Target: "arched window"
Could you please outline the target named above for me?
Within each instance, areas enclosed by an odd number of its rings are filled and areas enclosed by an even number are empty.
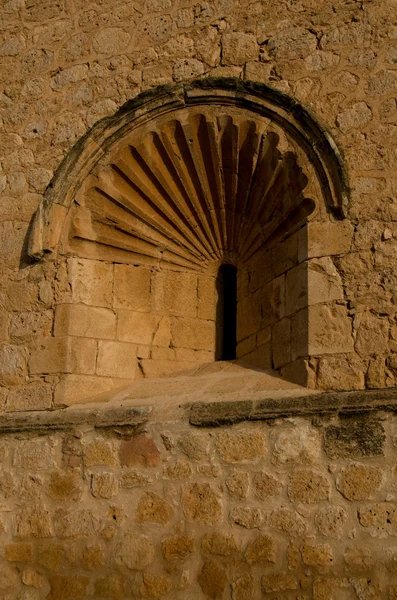
[[[189,85],[157,90],[126,104],[117,114],[98,123],[72,150],[54,177],[36,214],[28,243],[30,257],[55,261],[57,300],[53,337],[39,340],[30,358],[30,374],[56,373],[60,376],[55,396],[57,402],[68,404],[123,385],[135,377],[167,375],[209,361],[241,359],[260,369],[278,369],[284,377],[294,378],[297,371],[304,384],[305,361],[322,353],[352,351],[351,327],[338,327],[347,317],[340,282],[330,287],[329,279],[336,269],[328,256],[348,250],[349,230],[338,222],[343,218],[347,191],[343,168],[334,143],[320,125],[290,98],[265,86],[240,81],[206,80]],[[335,318],[338,323],[336,338],[319,335],[315,329]]]

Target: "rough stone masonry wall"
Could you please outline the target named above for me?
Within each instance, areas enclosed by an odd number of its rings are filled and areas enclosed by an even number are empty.
[[[162,0],[117,1],[65,0],[5,0],[0,10],[0,241],[0,357],[1,407],[7,407],[8,388],[13,388],[11,408],[50,407],[57,376],[31,373],[28,368],[35,337],[49,336],[53,330],[53,310],[59,291],[53,262],[31,266],[24,263],[24,241],[33,214],[52,175],[71,147],[99,118],[112,113],[128,99],[159,84],[184,81],[203,76],[233,76],[268,83],[299,99],[324,121],[345,155],[353,193],[348,215],[355,228],[350,253],[334,261],[342,276],[345,296],[354,339],[354,350],[312,363],[313,375],[323,387],[378,387],[395,385],[397,332],[395,306],[396,194],[397,43],[396,4],[393,0],[354,1],[338,0],[269,0],[265,2]]]
[[[84,416],[75,414],[75,426],[64,431],[37,430],[6,433],[3,420],[0,441],[0,500],[1,506],[0,595],[3,600],[131,599],[160,598],[172,600],[258,600],[262,598],[290,600],[397,599],[397,478],[397,417],[392,413],[379,412],[361,415],[275,419],[215,428],[193,428],[184,416],[176,423],[172,416],[146,421],[145,412],[136,411],[135,424],[114,426],[104,420],[96,426],[84,424]]]

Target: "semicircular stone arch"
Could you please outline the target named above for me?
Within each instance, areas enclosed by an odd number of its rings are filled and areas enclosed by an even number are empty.
[[[348,352],[351,346],[340,278],[330,257],[347,250],[349,233],[343,222],[349,193],[342,161],[331,138],[312,116],[290,98],[265,86],[228,80],[206,81],[141,95],[110,118],[99,122],[70,153],[56,174],[35,217],[28,247],[31,258],[56,260],[64,279],[56,309],[54,335],[32,359],[32,373],[43,372],[43,357],[55,344],[63,357],[58,399],[66,404],[121,385],[137,376],[163,375],[223,358],[222,343],[225,329],[235,328],[234,351],[225,353],[258,368],[282,370],[284,375],[308,385],[309,361],[323,352]],[[321,338],[325,331],[310,335],[311,320],[337,319],[331,348]],[[226,280],[228,271],[220,270],[225,263],[235,267],[234,283]]]

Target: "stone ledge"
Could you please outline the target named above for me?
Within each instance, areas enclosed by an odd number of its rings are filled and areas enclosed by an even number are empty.
[[[187,417],[190,424],[196,427],[216,427],[235,424],[246,421],[255,421],[304,416],[344,415],[366,413],[377,411],[397,412],[397,389],[385,389],[381,390],[321,393],[290,397],[267,398],[262,400],[244,400],[188,403],[182,404],[175,402],[171,406],[165,402],[163,411],[160,398],[143,405],[118,405],[102,403],[76,406],[52,411],[38,411],[6,413],[0,416],[0,433],[25,432],[49,432],[74,429],[80,426],[87,426],[94,429],[118,427],[136,428],[146,423],[150,419],[154,421],[183,420]]]
[[[382,410],[387,411],[397,411],[397,389],[389,389],[385,390],[379,390],[321,393],[304,396],[250,401],[220,402],[205,403],[201,402],[194,403],[191,407],[189,421],[191,425],[202,427],[213,427],[238,423],[244,421],[252,421],[301,416],[324,415],[338,415],[360,413],[365,413]]]

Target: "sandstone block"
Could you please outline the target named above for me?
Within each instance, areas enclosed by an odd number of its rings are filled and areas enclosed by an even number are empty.
[[[14,562],[31,561],[33,557],[33,548],[32,544],[28,543],[20,542],[12,542],[4,545],[4,558],[9,561]]]
[[[111,308],[112,302],[113,280],[113,265],[100,261],[77,258],[70,258],[68,262],[69,279],[72,292],[72,298],[75,303],[80,303],[92,306]]]
[[[154,338],[158,331],[160,323],[160,317],[148,313],[120,310],[118,313],[117,338],[121,340],[146,345],[150,345],[154,343]],[[165,340],[164,345],[169,345],[169,339],[167,344]],[[164,336],[164,332],[162,332],[162,337]]]
[[[259,528],[262,523],[263,519],[262,513],[259,509],[246,506],[244,507],[240,507],[232,508],[229,513],[231,521],[235,524],[239,526],[244,528],[249,529]]]
[[[0,384],[5,386],[10,385],[17,385],[25,382],[27,378],[27,352],[25,348],[14,345],[4,345],[0,347]]]
[[[89,544],[84,547],[82,551],[81,558],[82,564],[85,569],[97,569],[105,564],[105,555],[102,547],[98,544]]]
[[[232,600],[252,600],[254,592],[254,581],[253,576],[247,573],[240,577],[235,580],[231,585],[232,593]]]
[[[206,483],[202,484],[196,483],[186,487],[182,497],[182,502],[184,513],[187,519],[191,521],[196,521],[203,524],[212,525],[219,523],[222,519],[222,506],[217,493],[213,490],[209,484]]]
[[[122,537],[115,550],[115,555],[116,563],[124,566],[132,570],[141,570],[153,562],[154,558],[154,547],[149,537],[142,534],[133,534],[125,533]]]
[[[33,568],[25,568],[22,572],[21,578],[23,583],[27,586],[31,586],[37,589],[42,588],[44,581],[44,577],[40,574]]]
[[[382,455],[384,451],[385,437],[385,433],[383,425],[379,420],[364,419],[364,420],[350,420],[346,424],[336,425],[331,425],[325,428],[324,433],[324,448],[330,459],[349,458],[356,458]]]
[[[105,440],[97,439],[84,448],[84,463],[86,467],[99,466],[107,466],[112,467],[116,465],[116,456],[114,446],[109,442]]]
[[[309,470],[304,470],[300,471],[295,471],[290,477],[290,482],[288,492],[289,497],[292,501],[311,504],[319,502],[322,500],[328,500],[330,492],[330,485],[327,479],[322,474]]]
[[[160,314],[172,315],[184,317],[197,317],[197,304],[198,282],[196,274],[187,272],[167,271],[156,272],[153,277],[153,308]]]
[[[218,436],[216,447],[218,452],[223,460],[228,463],[232,463],[250,461],[263,457],[267,451],[266,438],[265,434],[258,432],[243,431],[236,433],[237,432],[222,431]]]
[[[192,472],[191,466],[187,461],[179,460],[163,469],[163,475],[169,479],[178,480],[187,479],[191,476]]]
[[[298,587],[298,582],[296,578],[293,574],[289,573],[274,573],[276,574],[266,575],[262,576],[261,581],[262,590],[266,593],[278,592],[282,592],[290,590],[296,590]]]
[[[394,504],[385,502],[376,504],[368,505],[361,507],[358,511],[358,517],[360,523],[372,537],[386,538],[388,535],[393,536],[397,535],[397,509]]]
[[[222,65],[235,65],[239,66],[247,61],[259,59],[259,50],[255,36],[251,34],[239,32],[231,32],[223,35],[222,40]]]
[[[239,471],[235,471],[226,479],[225,483],[229,493],[232,497],[241,500],[246,499],[248,495],[249,489],[249,476],[248,472]]]
[[[93,41],[93,46],[95,51],[101,54],[104,54],[112,56],[119,54],[124,53],[129,44],[130,39],[130,35],[122,29],[117,27],[102,28],[96,35]]]
[[[245,552],[245,557],[248,564],[253,564],[270,562],[274,563],[276,560],[276,544],[274,540],[270,535],[260,534],[252,541],[248,545]]]
[[[94,497],[108,499],[113,497],[117,495],[119,487],[117,480],[112,472],[103,472],[101,473],[93,474],[91,477],[91,492]]]
[[[56,307],[55,317],[54,332],[55,337],[69,336],[80,336],[89,338],[112,339],[116,338],[116,314],[110,309],[86,306],[82,304],[78,305],[70,304],[61,304]]]
[[[31,384],[21,388],[11,389],[7,396],[6,409],[8,411],[18,411],[43,410],[50,409],[52,405],[52,391],[50,385]]]
[[[206,561],[197,579],[202,590],[206,597],[212,600],[220,600],[223,598],[225,589],[227,585],[227,576],[225,571],[216,561]]]
[[[366,500],[371,498],[376,491],[378,491],[382,483],[383,477],[382,471],[376,466],[367,465],[355,463],[344,467],[337,478],[337,489],[349,500]]]
[[[315,516],[315,524],[319,533],[325,537],[329,537],[338,539],[342,536],[347,519],[347,515],[345,509],[339,506],[326,506],[318,510]]]
[[[173,77],[176,82],[186,81],[186,80],[199,77],[203,75],[205,70],[204,64],[200,61],[194,58],[183,58],[176,61],[173,68]]]
[[[136,487],[144,487],[151,483],[152,479],[145,474],[141,473],[135,469],[123,469],[120,478],[120,487],[128,489]]]
[[[56,338],[51,337],[43,338],[32,350],[29,365],[29,370],[31,374],[53,373],[74,373],[91,374],[95,373],[95,367],[97,348],[95,340],[75,337]]]
[[[55,543],[43,543],[38,546],[37,551],[37,560],[38,564],[52,571],[58,571],[60,568],[64,558],[65,554],[65,549],[63,545]]]
[[[61,511],[55,513],[54,522],[56,535],[60,538],[73,538],[71,539],[87,538],[93,535],[95,520],[90,510],[83,508],[82,509],[67,511],[69,512]]]
[[[65,575],[51,575],[49,579],[50,587],[51,587],[49,595],[47,596],[49,600],[66,600],[70,598],[77,598],[85,595],[89,582],[89,578],[82,575],[74,575],[73,576]]]
[[[282,60],[301,59],[305,58],[317,49],[317,44],[316,36],[303,27],[285,28],[274,36],[270,38],[268,45],[268,50],[270,55]]]
[[[329,544],[304,544],[301,548],[301,553],[304,564],[317,567],[321,569],[325,569],[330,567],[333,560],[333,556],[332,549]]]
[[[114,377],[128,379],[134,379],[136,372],[137,363],[136,358],[136,346],[125,342],[105,341],[98,341],[98,352],[96,370],[96,374],[107,377]]]
[[[169,577],[165,576],[161,576],[153,575],[149,573],[143,573],[143,581],[142,585],[140,589],[141,593],[144,598],[158,598],[162,596],[167,595],[171,591],[172,587],[172,581]]]
[[[368,105],[364,102],[358,102],[338,114],[336,122],[344,134],[352,129],[358,129],[363,127],[372,120],[372,112]]]
[[[377,355],[379,356],[387,351],[389,332],[389,323],[387,318],[380,318],[370,313],[366,314],[361,314],[357,315],[354,321],[354,326],[357,331],[356,335],[355,348],[360,356]]]
[[[231,534],[227,534],[217,531],[206,533],[201,540],[201,549],[203,553],[225,557],[234,555],[238,552],[238,548],[235,536]]]
[[[307,426],[301,425],[292,429],[281,431],[276,438],[272,459],[273,464],[290,464],[294,465],[307,464],[313,464],[319,460],[321,451],[321,440],[319,432],[314,428]]]
[[[264,63],[264,62],[251,61],[246,63],[244,73],[244,79],[248,80],[261,82],[268,83],[273,67],[273,63],[271,62]]]
[[[24,538],[45,538],[53,536],[53,529],[49,512],[43,506],[27,506],[17,512],[14,518],[14,533],[15,537]]]
[[[216,303],[217,299],[216,282],[216,278],[200,275],[198,279],[198,314],[199,319],[210,320],[215,320],[216,316]]]
[[[171,324],[172,342],[175,347],[184,348],[190,348],[200,350],[214,350],[215,346],[215,323],[211,321],[207,321],[189,318],[171,318]]]
[[[193,535],[174,535],[163,540],[161,545],[162,549],[162,553],[165,560],[180,559],[184,559],[194,552],[195,548],[195,541]]]
[[[146,523],[154,523],[160,525],[165,525],[173,518],[173,510],[170,504],[165,500],[159,496],[151,492],[149,492],[140,497],[136,514],[136,521],[141,524]]]
[[[272,329],[272,355],[274,366],[277,369],[291,361],[291,321],[287,317],[277,322]]]
[[[318,370],[318,388],[325,390],[358,390],[365,388],[365,379],[364,374],[365,366],[355,355],[345,356],[330,356],[322,356],[319,361]]]
[[[257,498],[261,500],[266,500],[270,497],[274,497],[281,493],[283,486],[281,481],[268,472],[262,471],[254,475],[253,480],[254,493]]]
[[[322,222],[318,221],[312,221],[307,226],[308,247],[305,250],[305,244],[300,239],[300,261],[313,258],[327,257],[346,253],[350,250],[353,238],[354,230],[352,224],[348,221],[339,222],[326,221]],[[327,269],[327,261],[323,264]],[[329,269],[331,266],[328,261]]]
[[[139,311],[148,312],[150,305],[150,293],[151,273],[149,269],[127,265],[116,264],[114,275],[114,307]]]
[[[156,445],[152,439],[144,434],[139,434],[128,440],[121,442],[119,452],[120,465],[129,467],[133,466],[152,467],[158,466],[160,462],[160,453]]]
[[[54,471],[49,475],[48,492],[51,497],[58,500],[72,499],[78,500],[81,494],[80,485],[80,478],[78,472],[66,472]]]
[[[268,518],[268,524],[272,527],[282,532],[298,537],[302,536],[306,530],[306,526],[305,522],[298,514],[298,513],[287,508],[281,507],[271,512]]]
[[[124,582],[122,578],[118,575],[113,574],[98,578],[95,582],[95,597],[100,598],[111,598],[117,600],[122,600],[125,598],[124,589]]]
[[[95,396],[107,391],[130,383],[131,380],[119,379],[115,379],[103,377],[74,374],[66,374],[61,380],[57,386],[55,391],[54,400],[55,405],[68,405],[89,401]]]
[[[54,461],[54,451],[52,446],[46,438],[32,438],[25,440],[21,440],[15,453],[14,458],[14,465],[18,470],[21,469],[32,471],[44,470],[55,466]]]

